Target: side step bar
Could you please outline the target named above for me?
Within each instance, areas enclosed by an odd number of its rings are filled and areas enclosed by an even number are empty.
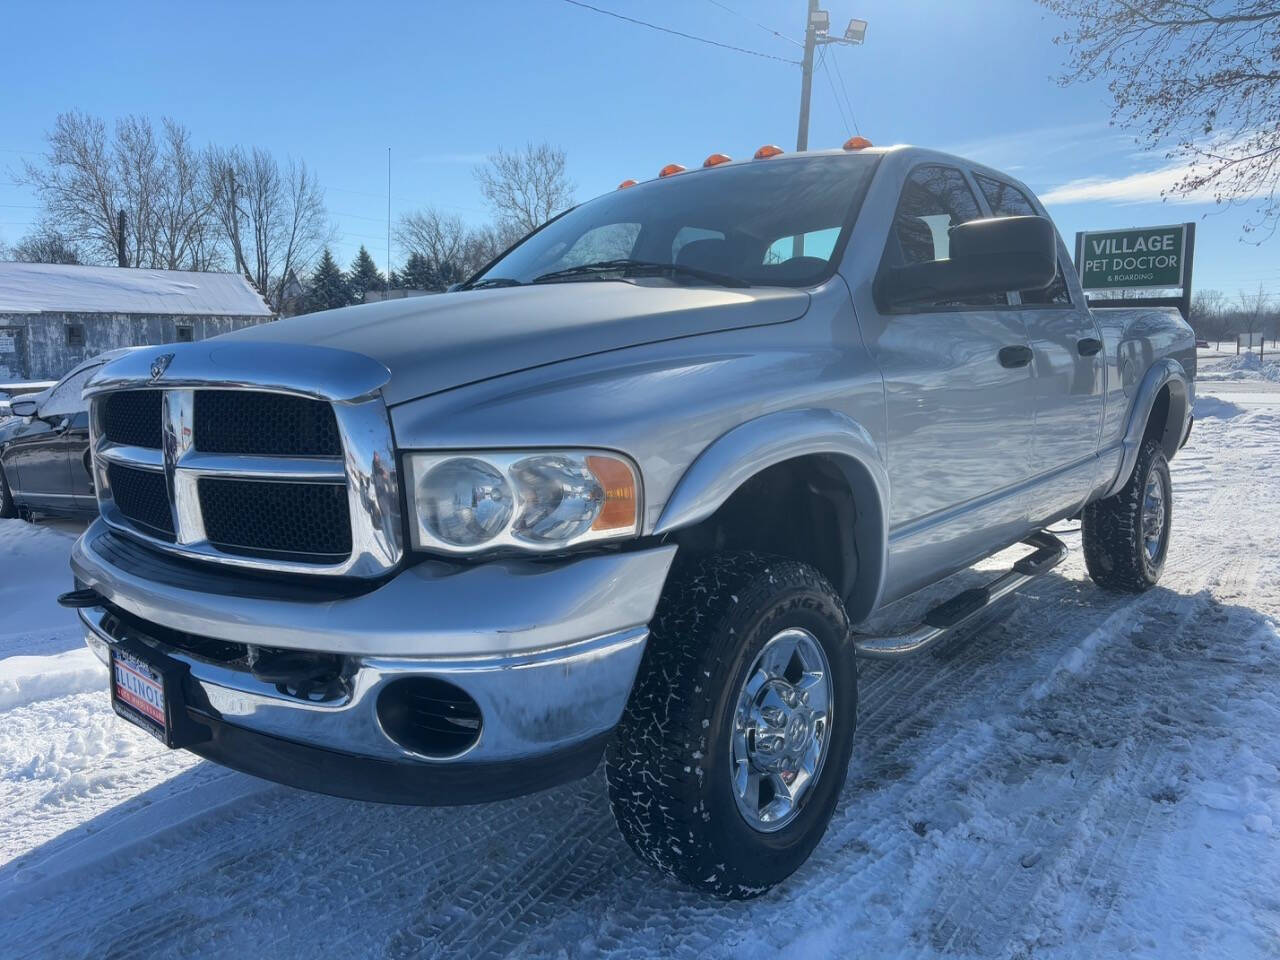
[[[929,609],[919,625],[907,632],[894,635],[855,635],[855,648],[859,656],[884,659],[902,657],[918,653],[930,647],[1004,597],[1060,564],[1067,554],[1067,546],[1049,531],[1040,531],[1021,541],[1034,549],[1032,553],[1018,560],[1010,571],[982,587],[968,589]]]

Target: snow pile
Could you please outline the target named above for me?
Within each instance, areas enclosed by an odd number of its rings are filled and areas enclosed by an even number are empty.
[[[1256,353],[1248,351],[1225,361],[1207,364],[1197,372],[1197,379],[1204,381],[1259,381],[1280,382],[1280,360],[1265,359]]]
[[[46,656],[12,656],[0,661],[0,713],[35,702],[79,693],[105,689],[107,671],[100,661],[84,646],[63,653]]]

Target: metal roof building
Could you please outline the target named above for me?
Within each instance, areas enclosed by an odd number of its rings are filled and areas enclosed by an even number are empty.
[[[55,379],[82,360],[117,347],[197,340],[274,319],[275,314],[243,276],[236,274],[10,262],[0,262],[0,381]]]

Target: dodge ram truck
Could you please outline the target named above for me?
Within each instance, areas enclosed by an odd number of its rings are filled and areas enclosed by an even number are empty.
[[[326,794],[403,804],[449,805],[500,800],[589,775],[603,758],[610,802],[623,837],[644,861],[717,897],[751,898],[795,872],[822,837],[841,795],[854,742],[859,658],[910,656],[985,619],[982,612],[1061,561],[1066,549],[1046,528],[1078,516],[1087,571],[1101,588],[1140,592],[1158,581],[1169,545],[1172,497],[1168,463],[1190,434],[1196,358],[1192,329],[1171,309],[1090,309],[1064,245],[1035,195],[1013,177],[942,152],[853,141],[843,149],[787,155],[773,146],[740,163],[714,153],[701,169],[676,167],[576,206],[534,231],[453,292],[305,315],[199,342],[134,351],[104,366],[87,384],[98,516],[73,547],[74,589],[59,599],[80,612],[89,646],[109,667],[113,709],[163,742],[244,772]],[[864,626],[885,606],[1022,542],[1027,552],[999,577],[933,605],[921,619],[887,631]]]

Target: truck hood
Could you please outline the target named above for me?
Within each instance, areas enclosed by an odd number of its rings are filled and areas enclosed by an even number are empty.
[[[318,345],[361,353],[380,362],[392,372],[383,392],[387,404],[395,404],[489,378],[555,362],[658,341],[797,319],[808,309],[809,295],[804,291],[782,288],[687,288],[655,282],[598,281],[478,290],[402,299],[305,315],[236,331],[217,339]]]

